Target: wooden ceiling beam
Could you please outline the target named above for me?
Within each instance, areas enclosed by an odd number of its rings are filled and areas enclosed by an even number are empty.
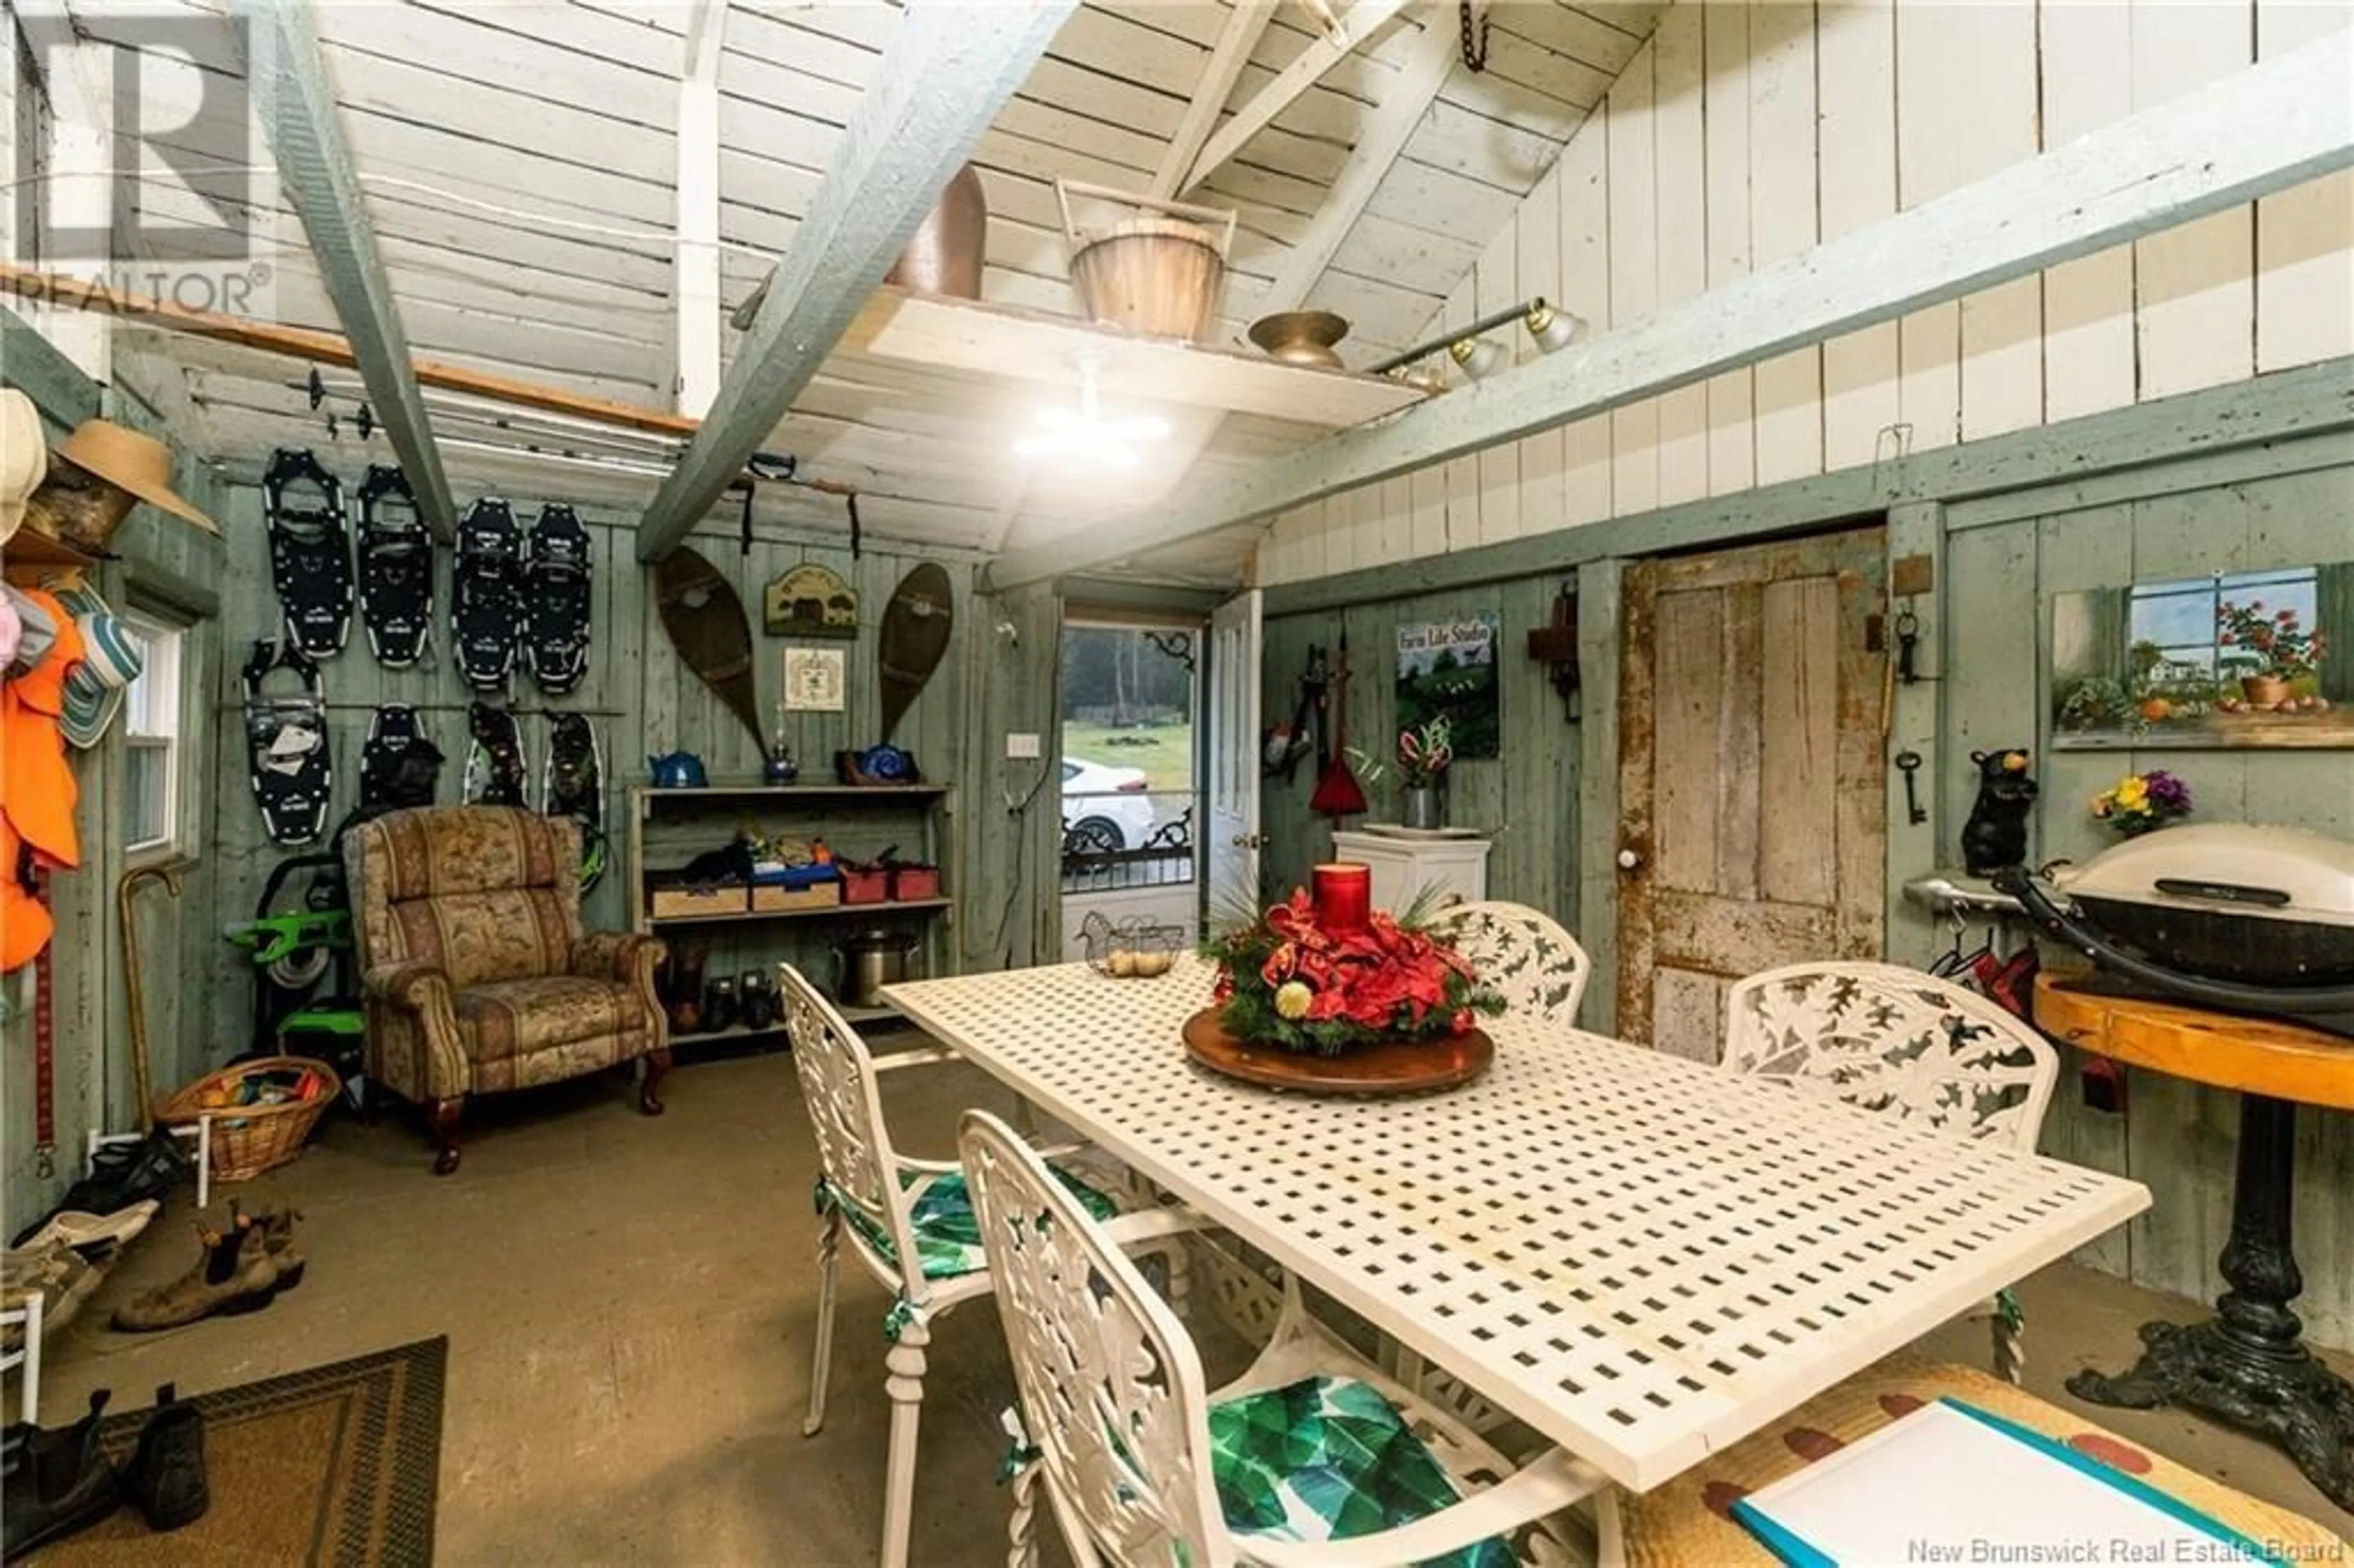
[[[640,524],[639,559],[657,561],[683,541],[763,443],[821,366],[1001,110],[1025,79],[1077,0],[1027,0],[1022,5],[967,5],[949,0],[916,0],[903,11],[876,77],[832,153],[825,177],[722,382],[713,418],[704,423]]]
[[[388,277],[356,175],[318,30],[313,0],[228,0],[228,12],[240,36],[253,101],[292,205],[301,217],[322,281],[346,335],[373,407],[431,531],[445,543],[455,536],[456,514],[451,486],[440,461]]]
[[[1181,196],[1202,183],[1327,74],[1357,46],[1364,42],[1408,5],[1409,0],[1360,0],[1341,21],[1340,31],[1312,39],[1300,55],[1208,139],[1174,193]]]
[[[1160,199],[1173,198],[1212,131],[1278,7],[1274,0],[1235,0],[1209,57],[1202,77],[1156,170],[1148,193]]]
[[[675,371],[673,392],[679,411],[699,419],[708,413],[721,384],[723,311],[720,237],[722,207],[719,69],[728,12],[728,0],[693,0],[684,37],[684,71],[680,83],[676,138],[676,237],[674,252]]]
[[[989,569],[994,589],[1087,570],[1566,424],[1967,294],[2354,166],[2354,123],[2346,108],[2343,38],[2333,37],[2243,69],[1976,183],[1638,321],[1372,423],[1327,438],[1189,497],[1006,554]]]

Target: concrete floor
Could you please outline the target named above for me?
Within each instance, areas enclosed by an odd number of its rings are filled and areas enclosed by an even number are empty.
[[[882,1289],[847,1267],[828,1425],[815,1439],[801,1436],[814,1308],[812,1152],[788,1057],[769,1055],[680,1068],[666,1081],[667,1116],[641,1118],[619,1078],[607,1076],[482,1104],[470,1115],[462,1170],[437,1181],[424,1139],[396,1116],[376,1128],[334,1121],[294,1166],[225,1193],[303,1211],[308,1278],[267,1312],[154,1336],[117,1336],[102,1328],[115,1302],[186,1267],[194,1254],[186,1200],[166,1213],[51,1349],[43,1413],[54,1423],[102,1384],[131,1408],[167,1379],[190,1391],[226,1386],[443,1333],[451,1341],[438,1542],[443,1563],[682,1563],[854,1564],[873,1562],[879,1538],[884,1439]],[[919,1564],[1000,1563],[1008,1497],[994,1482],[1010,1383],[994,1308],[979,1302],[946,1318],[935,1331],[913,1554]],[[2202,1308],[2063,1264],[2024,1282],[2031,1392],[2080,1409],[2059,1386],[2079,1366],[2123,1362],[2143,1319],[2198,1318]],[[2221,1479],[2354,1535],[2354,1529],[2271,1447],[2174,1412],[2099,1411],[2097,1421]],[[955,1118],[969,1104],[1007,1109],[1007,1097],[976,1071],[950,1065],[888,1075],[885,1106],[907,1153],[950,1154]],[[1985,1365],[1983,1323],[1931,1336],[1935,1354]],[[1212,1380],[1239,1370],[1246,1353],[1228,1335],[1199,1328]]]

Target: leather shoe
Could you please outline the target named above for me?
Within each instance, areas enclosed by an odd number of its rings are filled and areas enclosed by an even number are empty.
[[[45,1430],[20,1424],[7,1431],[8,1468],[0,1487],[0,1552],[9,1561],[99,1522],[115,1510],[122,1502],[121,1480],[99,1445],[99,1427],[111,1391],[101,1389],[91,1393],[87,1414],[69,1427]]]
[[[208,1509],[209,1498],[204,1448],[205,1419],[196,1404],[176,1399],[175,1385],[168,1383],[158,1389],[156,1407],[142,1429],[132,1460],[122,1475],[122,1483],[152,1530],[164,1531],[179,1529],[201,1518]]]

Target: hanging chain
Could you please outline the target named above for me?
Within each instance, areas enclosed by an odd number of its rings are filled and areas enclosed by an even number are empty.
[[[1458,0],[1461,52],[1464,64],[1473,74],[1484,71],[1489,51],[1489,36],[1491,17],[1485,15],[1479,16],[1475,26],[1472,0]]]

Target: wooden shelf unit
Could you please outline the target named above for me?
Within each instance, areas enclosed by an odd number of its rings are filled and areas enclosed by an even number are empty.
[[[850,786],[827,783],[777,786],[745,783],[682,789],[639,787],[630,789],[626,859],[630,924],[639,933],[664,933],[687,927],[715,927],[745,933],[772,922],[790,922],[784,929],[804,933],[875,919],[922,923],[922,974],[940,977],[956,971],[954,873],[956,842],[953,788],[937,784]],[[652,914],[646,886],[650,831],[659,823],[697,820],[713,830],[703,848],[714,847],[740,822],[765,832],[872,837],[877,843],[917,842],[913,853],[941,868],[941,895],[934,897],[774,910],[737,910],[666,916]],[[690,1044],[754,1037],[758,1032],[737,1029],[678,1034],[673,1044]],[[843,1008],[843,1015],[855,1024],[880,1023],[901,1016],[885,1008]]]

